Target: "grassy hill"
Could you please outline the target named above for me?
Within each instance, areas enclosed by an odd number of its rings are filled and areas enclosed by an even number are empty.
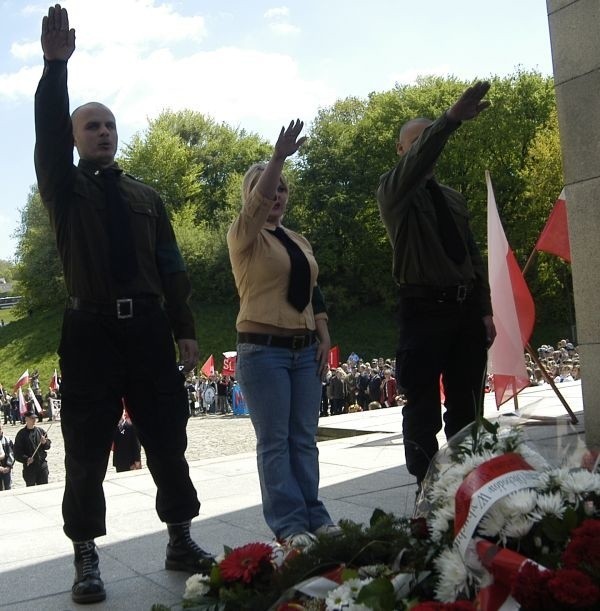
[[[62,317],[62,306],[44,311],[37,311],[19,318],[10,310],[0,310],[0,317],[6,324],[0,328],[0,381],[9,390],[25,369],[39,369],[41,386],[45,390],[58,363],[56,352],[59,342]],[[386,358],[395,356],[396,328],[393,313],[381,307],[370,306],[341,315],[330,315],[330,332],[333,344],[340,346],[341,358],[345,359],[353,351],[363,358],[370,359],[380,356]],[[202,363],[210,354],[214,355],[216,368],[220,368],[222,364],[222,352],[235,349],[235,320],[237,313],[237,304],[227,304],[199,304],[194,307],[196,316],[197,332]],[[544,343],[555,344],[560,337],[570,337],[568,325],[560,323],[547,327],[537,327],[531,344],[536,347]]]
[[[10,310],[0,311],[0,318],[7,324],[0,328],[0,381],[9,390],[26,368],[31,372],[36,368],[40,373],[40,381],[44,390],[59,362],[56,350],[59,343],[63,307],[56,307],[45,311],[37,311],[19,318]],[[352,351],[367,359],[379,356],[392,357],[395,350],[395,326],[393,315],[382,308],[370,307],[341,316],[331,316],[330,331],[333,343],[340,346],[342,358],[346,358]],[[215,358],[215,366],[221,368],[223,351],[235,350],[235,320],[237,313],[237,304],[200,304],[195,306],[197,333],[202,363],[212,353]]]

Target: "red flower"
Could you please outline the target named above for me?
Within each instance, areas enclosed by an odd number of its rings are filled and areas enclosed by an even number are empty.
[[[549,600],[547,585],[548,580],[553,576],[553,571],[542,571],[534,564],[530,562],[525,562],[515,577],[513,581],[511,594],[523,609],[527,609],[527,611],[546,611],[553,606]]]
[[[576,529],[572,533],[572,537],[562,556],[563,564],[565,568],[585,570],[587,572],[600,577],[600,520],[592,519],[587,519]]]
[[[563,607],[567,606],[574,609],[583,608],[595,608],[600,601],[600,589],[594,583],[589,576],[582,572],[574,569],[562,569],[555,572],[554,576],[548,580],[548,589],[555,600]]]
[[[255,575],[266,565],[270,567],[270,559],[272,552],[272,547],[264,543],[251,543],[246,545],[232,550],[219,565],[221,576],[224,581],[235,581],[240,580],[245,583],[250,583]]]

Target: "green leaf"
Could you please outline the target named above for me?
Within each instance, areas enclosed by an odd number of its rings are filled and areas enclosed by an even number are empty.
[[[379,578],[364,586],[360,591],[355,601],[363,604],[376,611],[392,611],[395,607],[395,596],[393,587],[390,581],[385,578]]]

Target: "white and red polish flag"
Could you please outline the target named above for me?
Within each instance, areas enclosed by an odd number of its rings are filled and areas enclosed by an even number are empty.
[[[32,399],[33,404],[35,411],[38,415],[41,414],[42,410],[41,406],[40,406],[39,402],[34,393],[31,393]]]
[[[227,376],[231,376],[235,375],[237,355],[237,351],[228,351],[223,353],[224,358],[222,370],[222,375]]]
[[[535,245],[535,249],[553,254],[560,257],[568,262],[571,262],[571,257],[565,194],[564,188],[560,194],[540,235]]]
[[[19,386],[18,391],[19,411],[21,418],[28,410],[27,404],[23,395],[21,386],[20,388]]]
[[[510,399],[530,383],[524,360],[524,348],[532,333],[535,320],[535,306],[532,297],[513,252],[509,246],[499,216],[489,172],[486,170],[487,198],[488,251],[488,267],[492,306],[497,336],[489,351],[490,371],[494,377],[495,394],[497,407]]]
[[[28,384],[29,382],[29,375],[28,368],[20,377],[16,383],[14,387],[15,392],[18,388],[19,388]]]
[[[49,385],[50,390],[54,390],[54,391],[58,390],[59,387],[58,382],[58,376],[56,368],[55,367],[54,372]]]

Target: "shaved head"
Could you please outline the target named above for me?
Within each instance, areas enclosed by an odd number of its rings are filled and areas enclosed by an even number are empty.
[[[397,153],[401,156],[407,153],[412,145],[419,137],[423,131],[434,122],[428,118],[420,117],[411,120],[405,123],[400,129],[396,146]]]
[[[80,158],[94,163],[103,168],[113,165],[118,143],[118,137],[115,117],[111,110],[103,104],[96,102],[89,102],[75,109],[71,115],[74,143],[79,153]]]

